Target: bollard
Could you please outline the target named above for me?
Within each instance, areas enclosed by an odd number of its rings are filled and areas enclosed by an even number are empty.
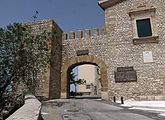
[[[121,99],[121,104],[124,104],[124,100],[122,96]]]
[[[113,100],[116,104],[116,97],[114,95]]]

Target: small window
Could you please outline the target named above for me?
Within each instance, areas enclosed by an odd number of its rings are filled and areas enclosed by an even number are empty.
[[[151,27],[150,18],[146,19],[136,20],[137,27],[138,37],[145,37],[152,36],[152,31]]]
[[[86,85],[86,89],[90,89],[90,85]]]
[[[129,12],[130,18],[131,18],[132,26],[133,39],[133,43],[134,45],[138,44],[151,43],[157,43],[159,42],[159,38],[158,34],[156,18],[156,8],[152,5],[148,4],[144,3],[146,4],[139,4],[138,6],[138,4],[134,6],[132,6]]]

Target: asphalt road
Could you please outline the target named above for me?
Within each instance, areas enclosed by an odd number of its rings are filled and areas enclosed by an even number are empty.
[[[159,117],[157,114],[145,112],[145,111],[134,110],[130,110],[126,108],[115,105],[114,104],[100,101],[85,99],[59,99],[61,100],[48,101],[43,103],[42,105],[41,114],[43,119],[46,120],[165,120],[165,118]]]

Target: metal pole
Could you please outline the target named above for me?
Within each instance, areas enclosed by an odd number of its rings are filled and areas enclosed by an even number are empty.
[[[116,104],[116,97],[114,95],[113,100]]]
[[[121,104],[124,104],[124,100],[122,96],[121,99]]]

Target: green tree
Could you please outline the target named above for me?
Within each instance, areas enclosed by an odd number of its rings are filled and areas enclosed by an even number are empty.
[[[27,89],[33,93],[35,93],[36,82],[40,80],[41,76],[44,72],[50,61],[50,54],[49,47],[50,33],[49,33],[45,31],[37,33],[32,29],[30,25],[24,25],[16,23],[12,24],[14,25],[10,25],[5,28],[0,28],[0,112],[2,111],[4,107],[7,102],[5,101],[4,103],[4,100],[5,96],[9,96],[8,92],[11,91],[9,88],[12,89],[12,95],[10,92],[10,97],[15,97],[14,96],[13,93],[13,89],[17,89],[17,86],[21,84],[21,85],[25,85]],[[9,87],[12,86],[12,88]]]
[[[70,85],[73,84],[75,88],[75,94],[77,91],[77,85],[85,84],[86,82],[86,80],[82,79],[76,79],[76,76],[74,72],[72,70],[70,73]]]

